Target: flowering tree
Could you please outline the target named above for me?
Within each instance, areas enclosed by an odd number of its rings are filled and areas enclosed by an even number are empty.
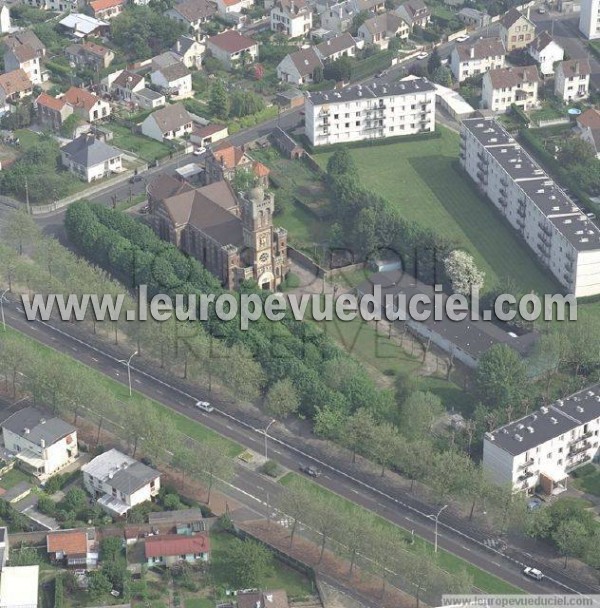
[[[472,256],[465,251],[457,250],[453,250],[444,261],[445,270],[451,282],[453,291],[468,296],[472,288],[481,289],[484,283],[485,273],[479,270],[476,265]]]

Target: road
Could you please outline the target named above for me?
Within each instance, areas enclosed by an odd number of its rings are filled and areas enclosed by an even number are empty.
[[[269,433],[270,455],[290,470],[297,470],[299,464],[316,464],[325,472],[316,482],[406,529],[414,529],[416,534],[433,542],[433,524],[430,517],[435,508],[422,503],[411,494],[386,489],[386,479],[364,474],[345,460],[327,459],[300,438],[284,435],[274,426]],[[237,442],[256,451],[263,451],[265,419],[244,412],[238,412],[231,401],[223,400],[151,367],[143,360],[139,360],[133,371],[135,389],[170,408],[203,423],[208,427]],[[440,546],[480,568],[532,593],[566,592],[593,593],[596,589],[572,579],[560,570],[554,571],[518,551],[510,549],[507,556],[486,547],[488,535],[446,512],[440,519]],[[123,383],[127,383],[127,375],[119,361],[124,354],[110,344],[93,343],[94,338],[72,324],[56,322],[48,323],[26,321],[18,303],[12,302],[4,306],[7,324],[33,338],[71,356],[114,379]],[[236,486],[251,508],[266,501],[267,486],[272,502],[280,487],[261,476],[259,485],[249,473],[237,478]],[[520,571],[524,563],[544,569],[548,578],[543,583],[524,578]],[[206,414],[192,407],[197,399],[209,399],[217,409],[211,414]]]

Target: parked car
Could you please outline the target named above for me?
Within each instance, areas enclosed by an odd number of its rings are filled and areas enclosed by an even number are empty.
[[[195,405],[197,408],[202,410],[208,413],[210,413],[214,411],[214,407],[210,405],[210,403],[206,401],[197,401]]]
[[[144,178],[142,176],[138,174],[135,174],[129,178],[129,183],[135,183],[140,181]]]
[[[426,52],[422,52],[416,55],[416,57],[417,60],[422,60],[427,58],[428,57],[428,53]]]
[[[596,214],[592,212],[587,212],[586,215],[588,218],[593,220],[596,219]]]
[[[195,156],[199,156],[204,154],[206,151],[206,147],[202,146],[198,147],[195,147],[193,153]]]
[[[523,571],[523,574],[527,576],[536,580],[541,581],[544,577],[543,573],[538,569],[530,567],[525,567]]]
[[[540,14],[544,14],[548,11],[547,10],[545,6],[541,6],[537,8],[537,13]]]
[[[468,35],[461,35],[455,39],[456,42],[461,43],[466,41],[469,40],[470,36]]]
[[[317,477],[321,476],[322,472],[317,468],[311,465],[301,465],[300,467],[300,471],[312,477],[318,478]]]

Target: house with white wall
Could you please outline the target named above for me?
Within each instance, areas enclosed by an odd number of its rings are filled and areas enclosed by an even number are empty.
[[[482,107],[496,112],[503,113],[507,112],[513,104],[526,111],[536,108],[538,104],[539,73],[536,65],[535,66],[509,67],[490,70],[484,74],[482,85]]]
[[[10,10],[7,4],[2,3],[0,6],[0,34],[6,34],[10,32],[12,28],[11,21]]]
[[[284,34],[290,38],[305,37],[312,28],[313,18],[312,20],[313,13],[312,8],[306,0],[276,0],[270,12],[270,26],[272,31]]]
[[[184,98],[192,95],[192,75],[186,66],[182,62],[178,61],[171,64],[153,71],[150,76],[151,82],[163,92],[178,98]]]
[[[144,119],[141,125],[141,130],[142,134],[161,142],[166,139],[170,139],[182,138],[187,134],[191,134],[193,127],[193,123],[192,118],[185,108],[181,103],[175,103],[164,107],[157,110]]]
[[[160,472],[122,453],[114,448],[98,456],[82,466],[84,487],[104,510],[114,516],[124,516],[132,507],[151,500],[158,495],[160,488]]]
[[[117,148],[109,145],[98,139],[91,133],[84,133],[61,148],[61,159],[62,165],[75,175],[88,183],[123,171],[122,160],[123,152]]]
[[[26,407],[9,416],[2,424],[2,432],[4,444],[7,450],[15,453],[20,466],[40,479],[45,479],[57,472],[74,461],[78,454],[77,431],[72,425],[56,417],[50,417],[34,407]]]
[[[166,11],[165,15],[170,18],[184,24],[189,29],[195,32],[199,32],[202,26],[214,17],[217,12],[216,5],[208,0],[191,0],[179,3],[175,3],[172,8]]]
[[[540,72],[543,76],[554,75],[554,65],[558,62],[564,60],[564,49],[558,45],[548,32],[542,31],[527,48],[530,56],[538,63]]]
[[[21,69],[25,72],[34,85],[42,83],[41,59],[34,49],[28,43],[7,48],[4,53],[4,64],[6,72]]]
[[[556,68],[554,92],[556,96],[566,102],[585,100],[589,95],[590,80],[591,70],[589,59],[578,59],[574,60],[561,61]]]
[[[228,30],[207,39],[207,50],[224,65],[226,69],[230,70],[244,63],[247,65],[253,63],[258,60],[259,48],[258,43],[250,37],[245,36],[234,30]]]
[[[470,77],[485,73],[490,70],[504,67],[505,61],[506,50],[502,41],[498,38],[480,38],[475,40],[456,44],[451,53],[450,64],[453,75],[458,82],[462,82],[466,79]]]

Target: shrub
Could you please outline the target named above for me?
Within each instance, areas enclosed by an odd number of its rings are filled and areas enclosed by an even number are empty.
[[[265,474],[271,477],[277,477],[279,469],[279,465],[275,461],[271,460],[267,460],[261,467],[261,471]]]

